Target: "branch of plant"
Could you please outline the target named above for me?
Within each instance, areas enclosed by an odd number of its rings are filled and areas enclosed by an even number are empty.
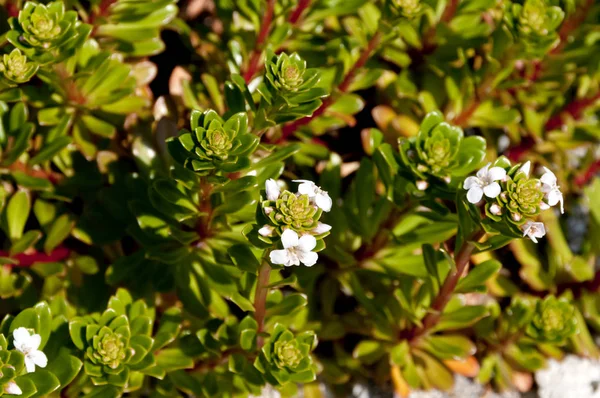
[[[260,59],[264,45],[268,36],[273,18],[275,4],[275,0],[268,0],[267,3],[263,22],[255,43],[255,45],[249,59],[248,66],[243,76],[246,83],[249,83],[258,70]]]
[[[59,262],[69,257],[71,252],[69,249],[63,246],[58,246],[51,252],[47,254],[47,253],[35,251],[27,253],[21,253],[11,256],[7,251],[0,251],[0,257],[7,257],[17,261],[19,264],[5,264],[7,265],[17,267],[29,267],[35,263],[46,263]]]
[[[264,329],[264,323],[266,311],[266,302],[271,269],[269,262],[264,257],[259,270],[255,294],[254,304],[255,310],[254,316],[258,325],[257,330],[257,347],[262,347],[264,340],[261,334]]]
[[[372,37],[358,59],[353,65],[337,88],[337,92],[342,93],[346,93],[354,80],[358,72],[366,63],[381,41],[383,35],[379,30]],[[287,125],[282,128],[282,135],[278,142],[284,141],[287,139],[299,128],[311,122],[315,118],[321,115],[335,102],[332,95],[324,100],[319,108],[311,115],[295,121]]]
[[[472,253],[475,248],[474,242],[478,241],[483,237],[485,233],[483,229],[479,229],[471,235],[470,239],[465,240],[459,249],[454,255],[455,268],[452,269],[447,276],[431,306],[430,311],[423,320],[421,327],[411,331],[410,340],[415,341],[426,333],[432,328],[437,325],[446,306],[450,300],[454,291],[468,264]]]
[[[312,0],[299,0],[297,7],[294,10],[290,15],[289,19],[288,17],[288,22],[292,24],[292,25],[296,25],[301,19],[301,17],[303,13],[310,4]]]

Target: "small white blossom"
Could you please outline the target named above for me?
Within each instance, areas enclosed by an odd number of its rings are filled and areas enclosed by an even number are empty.
[[[332,200],[326,191],[324,191],[313,182],[308,180],[293,180],[294,182],[298,182],[302,183],[298,187],[298,194],[307,195],[315,205],[323,210],[323,211],[328,212],[331,210],[332,204]]]
[[[542,238],[546,233],[544,224],[541,222],[528,221],[521,227],[524,233],[523,236],[528,236],[533,242],[538,243],[537,238]]]
[[[425,191],[428,187],[428,182],[423,180],[419,180],[421,181],[417,181],[416,184],[417,189],[422,190],[420,191]]]
[[[549,206],[554,206],[560,202],[561,213],[564,213],[564,201],[563,196],[557,184],[557,179],[555,175],[552,171],[545,167],[543,167],[545,172],[540,179],[542,183],[542,190],[546,195],[547,200]]]
[[[501,215],[502,213],[501,207],[498,204],[494,203],[489,208],[490,213],[494,214],[495,215]]]
[[[273,208],[271,207],[264,207],[263,210],[266,215],[270,214],[273,210]]]
[[[280,190],[279,186],[275,180],[273,179],[268,179],[265,183],[265,188],[266,192],[267,200],[276,200],[278,199],[280,194]]]
[[[312,234],[319,235],[327,232],[331,230],[332,227],[329,225],[324,223],[318,222],[317,226],[312,230],[311,231]]]
[[[519,213],[511,213],[511,216],[513,220],[518,222],[519,221],[523,218],[522,217]]]
[[[14,395],[22,395],[22,391],[15,381],[9,381],[4,387],[4,393]]]
[[[530,174],[531,165],[531,162],[529,161],[528,161],[522,165],[519,169],[518,172],[523,172],[528,178]]]
[[[264,225],[263,227],[258,230],[258,232],[261,236],[266,237],[272,236],[275,228],[272,226],[268,225]]]
[[[484,194],[490,198],[496,198],[501,192],[500,184],[495,181],[503,180],[506,176],[506,171],[500,167],[494,167],[490,168],[491,163],[487,165],[477,172],[476,176],[470,176],[464,181],[463,188],[467,190],[467,200],[471,203],[476,204],[481,200]]]
[[[310,235],[304,235],[299,237],[297,233],[291,229],[287,229],[282,234],[281,239],[284,249],[271,251],[270,255],[270,259],[273,264],[281,264],[286,266],[299,265],[301,263],[309,267],[314,265],[318,258],[318,254],[312,251],[316,246],[316,240],[314,236]]]
[[[41,336],[38,334],[34,334],[30,335],[29,331],[23,327],[19,327],[13,331],[14,345],[17,350],[24,354],[25,360],[25,365],[28,373],[34,372],[36,365],[43,368],[47,366],[47,357],[42,351],[38,350],[41,343]]]

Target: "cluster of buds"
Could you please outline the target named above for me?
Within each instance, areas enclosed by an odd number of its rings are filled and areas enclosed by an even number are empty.
[[[471,176],[465,179],[463,187],[467,191],[467,199],[470,203],[477,204],[485,199],[485,211],[488,218],[497,223],[504,222],[512,230],[517,229],[521,233],[537,243],[537,239],[545,236],[545,228],[543,223],[534,221],[534,219],[541,211],[560,204],[561,213],[564,213],[563,196],[557,183],[557,179],[552,171],[544,167],[544,173],[539,179],[530,177],[531,164],[528,160],[525,164],[512,167],[506,158],[499,158],[494,165],[488,164],[477,172],[476,176]]]
[[[289,266],[303,264],[307,266],[312,266],[317,262],[318,256],[316,252],[324,247],[322,240],[329,232],[332,227],[319,221],[323,212],[331,211],[332,201],[328,194],[310,180],[293,180],[299,183],[297,194],[286,190],[282,191],[275,180],[269,178],[265,185],[265,199],[261,203],[264,225],[258,230],[259,238],[267,243],[281,245],[282,249],[272,250],[269,255],[271,263]]]

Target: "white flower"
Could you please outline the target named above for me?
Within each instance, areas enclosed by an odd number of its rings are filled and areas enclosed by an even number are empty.
[[[545,167],[543,167],[545,172],[540,179],[542,183],[542,190],[546,195],[547,200],[549,206],[554,206],[560,202],[561,214],[564,213],[564,209],[563,196],[557,184],[557,179],[555,175],[552,171]]]
[[[297,233],[291,229],[287,229],[282,234],[281,239],[284,249],[271,251],[270,255],[270,259],[273,264],[281,264],[286,266],[299,265],[301,263],[309,267],[315,264],[318,258],[318,254],[312,251],[316,246],[316,240],[314,236],[310,235],[304,235],[299,237]]]
[[[506,171],[500,167],[492,167],[490,170],[491,162],[477,172],[476,176],[470,176],[464,181],[463,188],[467,190],[467,200],[471,203],[476,204],[481,200],[484,194],[490,198],[496,198],[501,192],[501,187],[496,181],[504,179],[506,176]]]
[[[326,191],[324,191],[313,182],[308,180],[293,180],[294,182],[298,182],[302,183],[298,187],[298,193],[302,195],[307,195],[315,205],[323,210],[323,211],[328,212],[331,210],[332,204],[332,200]]]
[[[523,236],[528,236],[533,242],[538,243],[537,238],[542,238],[546,233],[544,224],[541,222],[528,221],[521,227],[524,233]]]
[[[43,368],[47,366],[47,357],[42,351],[38,350],[41,343],[41,336],[37,334],[30,335],[29,331],[23,327],[19,327],[13,331],[14,345],[17,350],[24,354],[25,360],[25,365],[28,373],[34,372],[36,365]]]
[[[528,161],[522,165],[519,169],[518,172],[523,172],[528,178],[529,176],[531,167],[531,163],[532,162]]]
[[[280,189],[277,183],[274,179],[268,179],[265,183],[265,188],[266,192],[267,200],[277,200],[279,197],[280,193]]]
[[[275,228],[272,226],[268,225],[264,225],[263,227],[258,230],[258,232],[261,236],[266,237],[272,236],[273,233]]]
[[[4,387],[4,393],[14,395],[22,395],[22,391],[18,385],[13,381],[9,381]]]
[[[327,232],[331,230],[332,227],[329,225],[324,223],[318,222],[317,226],[312,230],[311,231],[312,234],[319,235]]]
[[[418,190],[425,191],[428,187],[428,182],[423,180],[421,180],[416,182],[416,186]]]
[[[489,208],[490,213],[494,214],[495,215],[501,215],[502,213],[501,207],[498,204],[494,203]]]

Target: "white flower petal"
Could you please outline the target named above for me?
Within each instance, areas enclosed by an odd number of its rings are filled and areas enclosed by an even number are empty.
[[[483,191],[487,197],[491,198],[495,198],[496,197],[500,194],[501,190],[501,189],[500,185],[496,182],[492,182],[492,183],[488,185],[483,188]]]
[[[483,185],[480,179],[476,177],[472,176],[466,178],[463,184],[463,188],[467,190],[471,189],[473,187],[479,187],[482,185]]]
[[[548,185],[552,187],[556,187],[557,179],[555,175],[552,171],[545,167],[543,167],[545,173],[541,176],[540,181],[544,184]]]
[[[520,167],[518,171],[518,172],[522,172],[525,173],[526,176],[529,177],[531,167],[531,163],[532,162],[528,161]]]
[[[488,178],[492,181],[496,181],[503,180],[506,176],[507,175],[506,170],[500,167],[493,167],[489,170],[488,174]]]
[[[485,178],[487,176],[489,168],[491,164],[492,163],[488,163],[487,165],[482,168],[476,173],[477,177],[478,177],[481,179]]]
[[[316,239],[314,236],[310,235],[307,234],[300,237],[297,246],[300,251],[305,252],[309,252],[313,250],[316,246]]]
[[[277,200],[280,194],[280,190],[279,187],[277,183],[274,179],[268,179],[265,183],[265,187],[267,199],[270,200]]]
[[[550,208],[552,206],[550,206],[544,202],[541,202],[540,205],[540,209],[542,210],[546,210]]]
[[[554,189],[548,193],[547,200],[548,198],[548,203],[550,206],[554,206],[559,203],[562,199],[562,193],[558,190]]]
[[[263,227],[258,230],[258,232],[261,236],[268,237],[272,235],[274,231],[274,227],[269,225],[264,225]]]
[[[305,266],[310,267],[314,265],[317,262],[318,258],[318,254],[314,252],[310,251],[308,252],[302,252],[298,253],[298,256],[300,260]]]
[[[34,363],[36,365],[42,368],[45,368],[48,362],[46,355],[41,351],[37,350],[36,351],[30,352],[29,356]]]
[[[32,358],[28,355],[26,355],[24,359],[26,369],[28,373],[31,373],[35,371],[35,364]]]
[[[28,344],[28,342],[30,338],[30,334],[28,330],[27,329],[23,327],[19,327],[13,331],[14,343],[15,347],[20,346],[24,344]]]
[[[290,229],[288,229],[283,232],[281,239],[284,248],[286,249],[298,246],[299,237],[297,233]]]
[[[29,339],[28,346],[30,350],[37,350],[39,347],[41,343],[41,336],[38,334],[32,334]]]
[[[332,204],[332,200],[326,192],[322,192],[318,194],[317,194],[315,198],[315,204],[325,212],[329,212],[331,210]]]
[[[314,228],[311,232],[316,235],[319,235],[327,232],[331,230],[332,227],[329,225],[324,223],[318,222],[317,227]]]
[[[467,199],[470,203],[475,204],[476,204],[482,199],[483,195],[483,189],[478,186],[473,186],[475,187],[470,188],[467,193]]]
[[[316,194],[317,189],[318,189],[314,182],[306,180],[293,180],[296,181],[303,181],[298,187],[298,194],[302,195],[306,195],[310,198],[313,198]]]
[[[274,264],[286,265],[289,261],[288,255],[288,251],[284,249],[285,250],[274,250],[269,253],[270,261]]]
[[[4,391],[6,394],[17,395],[22,395],[22,391],[15,381],[9,381],[4,387]]]

